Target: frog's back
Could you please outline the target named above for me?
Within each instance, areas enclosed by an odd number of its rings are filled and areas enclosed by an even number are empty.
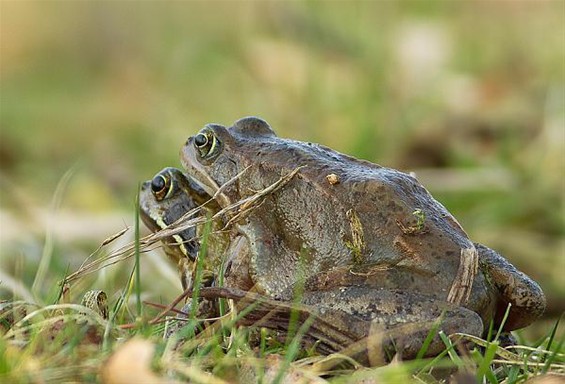
[[[467,239],[467,235],[443,205],[436,201],[422,185],[412,176],[402,172],[344,154],[319,144],[296,141],[277,137],[268,125],[264,126],[256,121],[268,124],[257,118],[246,118],[235,124],[245,126],[251,122],[257,125],[250,131],[248,127],[244,130],[231,128],[238,143],[238,147],[245,158],[250,162],[261,165],[269,170],[280,170],[272,174],[279,176],[298,167],[303,167],[299,173],[301,179],[326,192],[337,200],[364,213],[377,215],[376,225],[382,226],[393,217],[410,221],[415,218],[414,211],[420,210],[425,217],[446,231]],[[330,174],[336,177],[333,183],[329,178]]]
[[[232,128],[237,145],[248,165],[260,164],[264,172],[253,175],[255,179],[263,177],[263,183],[273,183],[275,179],[297,167],[303,167],[298,174],[299,180],[290,181],[288,189],[294,188],[303,204],[298,215],[316,214],[324,209],[324,217],[330,217],[327,211],[332,210],[333,222],[327,223],[335,233],[333,241],[352,255],[348,262],[363,264],[402,264],[432,277],[443,289],[450,286],[458,272],[462,250],[473,249],[473,245],[461,227],[449,212],[413,177],[405,173],[340,153],[322,145],[278,138],[268,126],[258,124],[250,129]],[[342,258],[335,263],[347,261]]]

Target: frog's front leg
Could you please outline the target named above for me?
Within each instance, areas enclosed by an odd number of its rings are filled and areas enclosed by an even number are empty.
[[[349,286],[327,291],[305,292],[301,303],[308,305],[319,317],[342,331],[354,334],[359,341],[363,350],[374,351],[379,348],[379,343],[385,359],[397,353],[405,359],[416,357],[429,333],[437,326],[436,332],[441,331],[448,335],[459,332],[479,336],[483,333],[483,324],[479,315],[471,310],[451,304],[433,297],[412,292],[398,290],[371,288],[360,286]],[[425,356],[433,356],[446,349],[437,332],[426,351]],[[372,360],[362,353],[355,356],[361,360]]]
[[[546,302],[544,294],[539,285],[525,274],[519,271],[509,262],[502,256],[495,251],[483,245],[476,243],[475,245],[479,253],[479,265],[494,287],[497,295],[496,302],[496,311],[494,319],[495,326],[500,325],[507,310],[508,304],[511,304],[509,315],[504,325],[503,329],[506,331],[522,328],[530,324],[541,316],[545,310]]]

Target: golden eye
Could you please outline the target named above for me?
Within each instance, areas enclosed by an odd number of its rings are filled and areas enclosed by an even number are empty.
[[[171,188],[171,179],[160,174],[157,174],[152,180],[151,185],[151,189],[157,201],[163,200],[167,195]]]
[[[219,141],[212,131],[208,127],[208,129],[205,128],[199,133],[194,137],[193,142],[201,157],[204,158],[209,158],[215,155],[219,147]]]

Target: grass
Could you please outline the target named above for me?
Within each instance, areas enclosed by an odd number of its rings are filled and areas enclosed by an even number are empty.
[[[0,344],[0,382],[119,382],[122,372],[136,372],[132,379],[151,382],[162,380],[187,380],[200,383],[255,382],[268,383],[299,382],[353,382],[372,379],[384,384],[400,382],[439,383],[451,377],[474,377],[478,382],[499,383],[520,383],[537,376],[550,374],[565,376],[565,356],[564,339],[556,339],[559,325],[558,320],[546,336],[534,343],[502,348],[499,342],[500,331],[490,332],[486,340],[464,334],[446,335],[439,331],[446,349],[435,358],[422,358],[437,327],[432,328],[416,359],[409,361],[394,360],[388,365],[371,368],[364,367],[346,355],[335,354],[326,356],[316,354],[314,346],[304,350],[303,340],[316,318],[310,316],[301,322],[297,311],[291,310],[286,333],[264,328],[241,327],[236,324],[259,307],[257,301],[236,311],[234,306],[217,320],[198,319],[197,306],[192,306],[186,317],[179,319],[170,310],[186,296],[198,303],[200,291],[199,286],[204,268],[200,261],[196,269],[196,289],[184,293],[166,307],[141,301],[140,254],[151,245],[141,238],[136,224],[133,251],[135,261],[126,283],[114,303],[110,302],[109,316],[104,319],[98,311],[68,302],[69,285],[65,283],[58,303],[43,306],[19,301],[0,302],[1,337]],[[249,201],[259,201],[253,198],[235,205],[250,208]],[[184,326],[175,333],[164,334],[172,327],[178,328],[178,323]],[[205,226],[205,239],[211,228],[210,219]],[[84,274],[73,280],[73,287],[88,274]],[[295,294],[299,297],[302,289],[298,283]],[[148,358],[127,359],[131,354]],[[205,254],[207,241],[203,239],[202,246]],[[264,195],[265,191],[258,191],[257,196]]]
[[[473,339],[466,335],[442,336],[446,346],[445,352],[433,359],[419,359],[403,362],[396,362],[379,368],[364,368],[354,364],[347,357],[338,355],[326,357],[306,354],[300,348],[300,340],[310,325],[307,320],[299,328],[289,344],[271,342],[265,331],[261,331],[261,348],[257,347],[251,329],[234,327],[235,319],[223,319],[213,333],[202,333],[186,342],[176,345],[178,337],[162,338],[163,324],[147,326],[149,317],[141,324],[134,315],[122,317],[123,323],[101,319],[99,315],[77,305],[59,304],[38,309],[12,325],[11,329],[0,338],[0,379],[5,382],[55,382],[68,381],[89,382],[100,381],[100,375],[119,375],[112,370],[146,370],[164,378],[209,383],[234,382],[246,382],[250,375],[258,380],[263,376],[264,382],[276,383],[282,380],[313,379],[323,382],[353,382],[362,378],[372,378],[384,383],[395,383],[400,377],[409,382],[437,383],[451,374],[469,374],[481,382],[484,378],[490,383],[518,383],[542,374],[565,374],[565,358],[562,341],[555,342],[551,334],[532,346],[516,346],[513,351],[503,349],[495,342]],[[127,352],[143,354],[143,348],[149,347],[153,351],[151,359],[138,366],[113,362],[127,345],[141,339],[148,342]],[[453,340],[466,339],[477,342],[468,355],[457,355]],[[119,306],[114,306],[110,314],[110,319],[118,319]],[[328,372],[323,368],[332,359],[334,368]],[[143,312],[150,316],[155,315],[151,307],[145,307]],[[13,311],[2,311],[3,322]],[[123,324],[136,324],[134,328],[124,329]],[[195,323],[189,321],[187,327],[192,327]],[[103,338],[108,343],[102,348]],[[224,332],[230,335],[226,338]]]

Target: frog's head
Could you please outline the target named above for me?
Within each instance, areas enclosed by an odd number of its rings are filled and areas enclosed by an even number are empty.
[[[140,216],[147,227],[154,232],[165,228],[177,220],[187,212],[206,201],[209,197],[197,184],[185,175],[178,169],[168,167],[157,173],[153,179],[144,182],[141,187],[140,196]],[[196,234],[196,228],[189,228],[163,241],[165,252],[174,260],[186,257],[194,261],[198,251],[198,244],[195,240]]]
[[[233,126],[228,128],[218,124],[208,124],[195,135],[190,137],[181,149],[181,161],[190,176],[197,181],[210,197],[214,196],[220,205],[224,207],[234,202],[242,196],[232,188],[227,188],[220,190],[223,185],[229,182],[249,165],[254,163],[254,156],[261,146],[264,147],[269,144],[264,142],[264,139],[275,137],[273,130],[264,120],[254,117],[246,117],[235,122]]]

